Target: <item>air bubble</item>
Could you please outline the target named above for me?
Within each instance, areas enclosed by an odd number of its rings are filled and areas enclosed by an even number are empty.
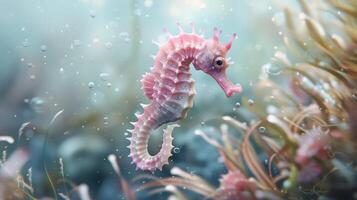
[[[106,42],[105,44],[105,48],[109,49],[113,47],[111,46],[113,46],[111,42]]]
[[[127,32],[122,32],[119,34],[119,38],[127,42],[130,41],[129,33]]]
[[[95,85],[94,82],[90,82],[89,81],[88,86],[90,89],[94,88]]]
[[[333,116],[330,116],[328,120],[329,120],[330,123],[336,124],[340,122],[339,118],[337,116],[331,115]]]
[[[45,45],[41,45],[40,49],[41,49],[42,52],[46,52],[47,50],[47,46]]]
[[[263,126],[259,127],[258,129],[260,133],[264,133],[266,130],[267,129]]]
[[[265,72],[270,75],[276,76],[281,74],[282,73],[282,69],[281,65],[277,64],[268,63],[268,64],[263,65],[263,68],[264,72]]]
[[[352,97],[356,102],[357,100],[357,94],[355,93],[354,94],[353,92]]]
[[[252,106],[254,104],[254,100],[250,99],[248,101],[248,105]]]
[[[99,76],[102,81],[108,81],[110,76],[108,73],[101,73]]]
[[[283,26],[285,24],[285,20],[284,13],[282,12],[278,12],[277,14],[276,12],[272,18],[272,22],[277,26]]]
[[[94,45],[95,43],[95,45],[98,44],[100,42],[99,38],[96,37],[92,39],[94,40],[92,41]]]
[[[90,10],[89,15],[91,16],[89,17],[95,18],[96,16],[96,11],[94,10]]]
[[[174,154],[175,153],[179,153],[180,152],[180,148],[176,147],[173,149]]]
[[[35,66],[31,63],[29,63],[26,65],[30,68],[34,67]]]
[[[153,4],[153,0],[144,0],[144,6],[147,7],[151,7]]]
[[[81,43],[80,40],[74,40],[74,46],[78,47],[78,45],[79,47]]]
[[[142,10],[138,8],[138,10],[137,8],[134,12],[135,15],[140,16],[142,15]]]
[[[104,124],[104,125],[108,125],[109,124],[108,120],[110,119],[106,116],[103,118]]]
[[[235,105],[236,108],[240,108],[241,105],[238,101]]]
[[[26,38],[22,43],[23,48],[24,47],[28,47],[29,45],[28,39]]]
[[[43,98],[39,97],[35,97],[31,99],[30,106],[35,112],[40,113],[44,112],[44,106],[46,101]]]
[[[283,187],[285,188],[289,188],[291,186],[291,182],[289,180],[285,180],[283,183]]]

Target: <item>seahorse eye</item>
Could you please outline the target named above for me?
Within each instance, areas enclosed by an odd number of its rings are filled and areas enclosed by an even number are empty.
[[[218,58],[217,56],[214,60],[214,64],[213,62],[214,66],[214,67],[218,68],[222,68],[224,65],[224,58],[220,56]]]

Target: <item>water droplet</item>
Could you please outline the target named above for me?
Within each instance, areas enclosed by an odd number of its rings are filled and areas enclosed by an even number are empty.
[[[254,100],[250,99],[248,101],[248,105],[252,106],[254,104]]]
[[[47,46],[45,45],[41,45],[40,49],[41,49],[42,52],[46,52],[47,48]]]
[[[180,148],[176,147],[173,149],[174,154],[175,153],[179,153],[180,152]]]
[[[266,129],[264,126],[259,127],[258,129],[260,133],[264,133]]]
[[[238,108],[242,105],[238,102],[235,104],[236,108]]]
[[[131,40],[130,39],[128,32],[122,32],[119,34],[119,38],[127,42]]]
[[[108,125],[109,124],[108,120],[110,119],[106,116],[103,118],[104,124],[104,125]]]
[[[111,83],[107,83],[107,87],[110,88],[112,84]]]
[[[280,75],[282,71],[282,66],[278,64],[269,63],[264,65],[263,64],[263,69],[267,74],[275,76]]]
[[[30,68],[34,67],[35,66],[31,63],[29,63],[26,65]]]
[[[108,73],[101,73],[99,76],[102,81],[108,81],[110,76]]]
[[[259,51],[262,50],[262,45],[261,44],[257,44],[254,46],[255,50]]]
[[[352,96],[353,100],[357,101],[357,94],[355,93],[353,93]]]
[[[90,82],[89,81],[88,86],[90,89],[94,88],[95,85],[94,82]]]
[[[43,98],[39,97],[35,97],[31,99],[30,106],[35,112],[40,113],[44,112],[44,105],[46,101]]]
[[[289,180],[285,180],[283,183],[283,187],[285,188],[289,188],[291,186],[291,182]]]
[[[97,45],[100,41],[99,38],[98,39],[97,37],[93,38],[93,42],[92,40],[93,44]]]
[[[23,47],[28,47],[29,45],[28,39],[26,38],[22,43]]]
[[[330,123],[336,124],[340,122],[339,118],[337,116],[331,115],[328,120],[329,120]]]
[[[144,0],[144,6],[147,7],[151,7],[153,4],[153,0]]]
[[[79,47],[81,43],[80,40],[74,40],[73,44],[74,42],[74,46],[78,47],[78,45]]]
[[[142,10],[138,8],[138,10],[137,8],[134,12],[135,15],[140,16],[142,15]]]
[[[276,12],[272,18],[272,22],[277,26],[283,26],[285,23],[285,16],[283,12],[278,12],[277,14]]]
[[[95,18],[96,16],[96,11],[94,10],[90,10],[89,15],[91,16],[89,17]]]
[[[113,46],[111,42],[106,42],[105,44],[105,48],[109,49],[113,47],[111,46]]]
[[[276,107],[272,105],[268,105],[267,108],[268,109],[266,109],[269,114],[277,114],[279,111],[280,110]]]

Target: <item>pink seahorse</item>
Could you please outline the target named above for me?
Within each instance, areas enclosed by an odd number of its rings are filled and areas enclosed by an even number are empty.
[[[226,54],[231,47],[236,34],[233,34],[230,40],[227,44],[221,44],[219,38],[221,31],[214,29],[213,37],[207,40],[195,33],[194,25],[192,24],[192,33],[185,33],[180,25],[178,25],[180,32],[179,36],[173,36],[167,32],[169,36],[167,43],[161,45],[158,53],[154,59],[155,61],[150,73],[146,73],[141,80],[143,87],[144,93],[152,102],[147,105],[143,105],[144,113],[137,116],[137,122],[133,122],[134,129],[128,130],[131,134],[129,147],[132,163],[136,164],[137,168],[144,170],[154,171],[156,169],[162,169],[163,165],[168,164],[168,160],[171,155],[171,151],[173,147],[172,142],[173,138],[171,136],[173,129],[179,125],[170,125],[164,130],[162,147],[156,155],[150,155],[148,151],[148,142],[151,132],[164,124],[172,122],[185,118],[188,110],[192,107],[194,93],[195,95],[194,81],[191,77],[189,66],[192,63],[196,70],[201,70],[214,78],[224,91],[227,96],[229,97],[242,91],[241,87],[233,84],[227,77],[225,72],[229,64],[226,58]]]

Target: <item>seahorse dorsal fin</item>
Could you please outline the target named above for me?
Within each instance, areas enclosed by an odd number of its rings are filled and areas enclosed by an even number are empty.
[[[153,75],[150,73],[146,73],[143,77],[141,81],[142,83],[143,88],[145,96],[146,96],[150,99],[154,99],[153,98],[154,89],[153,88],[155,83],[155,79]]]

